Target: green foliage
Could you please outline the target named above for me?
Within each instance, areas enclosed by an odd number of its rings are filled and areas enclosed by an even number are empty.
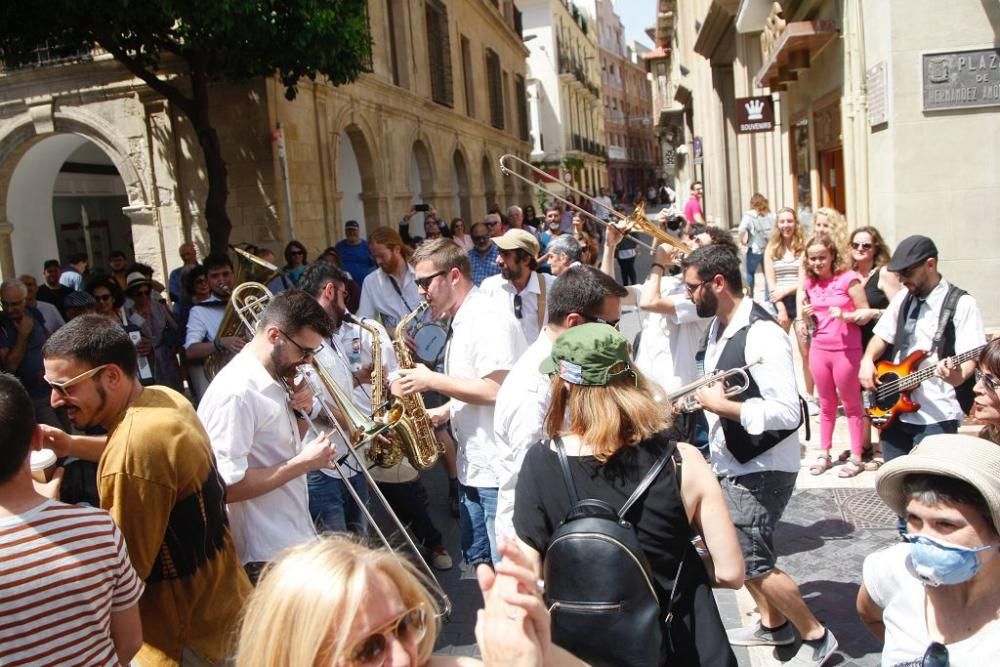
[[[185,61],[192,76],[203,75],[207,81],[241,81],[277,73],[286,88],[286,97],[294,99],[299,78],[325,75],[335,86],[351,81],[366,67],[370,57],[370,38],[367,25],[367,4],[365,0],[82,0],[4,0],[0,5],[0,59],[11,65],[30,62],[35,48],[54,47],[55,55],[70,54],[98,45],[129,65],[156,72],[168,54]]]

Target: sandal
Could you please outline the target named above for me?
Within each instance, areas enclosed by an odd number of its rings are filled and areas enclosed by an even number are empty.
[[[864,471],[876,471],[880,468],[883,463],[884,462],[873,458],[864,462]]]
[[[811,475],[816,476],[821,475],[832,467],[832,462],[830,456],[819,456],[814,464],[809,467],[809,471]]]
[[[861,472],[865,470],[865,466],[861,461],[850,458],[838,472],[838,477],[843,478],[852,478],[856,476]]]

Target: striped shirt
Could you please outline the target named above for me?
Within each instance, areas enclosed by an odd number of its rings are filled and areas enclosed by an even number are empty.
[[[67,664],[102,666],[119,665],[111,633],[111,615],[136,605],[144,589],[130,562],[122,534],[106,511],[47,500],[30,510],[16,516],[0,518],[0,663],[6,666]]]

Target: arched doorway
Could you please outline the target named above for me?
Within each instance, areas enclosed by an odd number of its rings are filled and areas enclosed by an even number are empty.
[[[361,129],[356,125],[350,125],[345,130],[339,144],[337,159],[337,186],[340,192],[340,219],[342,223],[348,220],[359,221],[362,238],[366,237],[369,229],[374,229],[379,223],[377,204],[377,190],[374,168],[370,146]]]
[[[16,271],[40,275],[45,259],[57,258],[64,263],[74,253],[88,254],[90,269],[99,271],[108,269],[108,256],[112,250],[122,250],[131,262],[134,258],[131,220],[122,212],[130,203],[125,183],[110,157],[97,144],[78,134],[65,133],[52,135],[39,140],[24,152],[11,173],[5,201],[6,220],[12,225],[11,240]]]
[[[488,155],[483,155],[481,165],[484,195],[487,212],[498,205],[493,164]]]
[[[433,166],[429,151],[423,141],[417,140],[413,145],[411,153],[409,185],[412,195],[410,204],[434,203],[429,200],[433,197],[434,187]],[[422,236],[424,217],[423,213],[418,212],[410,221],[410,230],[412,234]]]
[[[464,156],[460,150],[456,149],[453,155],[452,184],[452,190],[455,194],[453,206],[458,215],[465,221],[467,230],[472,223],[468,166]]]

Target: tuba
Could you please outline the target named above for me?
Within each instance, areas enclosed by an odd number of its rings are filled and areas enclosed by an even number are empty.
[[[373,441],[369,447],[367,454],[369,460],[380,467],[389,468],[398,465],[404,456],[417,471],[430,469],[444,450],[443,445],[436,439],[433,426],[424,406],[422,398],[418,393],[403,397],[397,398],[389,412],[394,415],[397,411],[402,416],[396,424],[393,432],[388,434],[384,441]],[[377,330],[361,322],[356,322],[373,336],[372,350],[373,367],[371,381],[374,418],[380,418],[385,410],[383,371],[381,365],[381,346]],[[395,330],[394,348],[400,368],[412,368],[414,364],[403,333],[407,325],[429,306],[424,302],[399,322]]]

